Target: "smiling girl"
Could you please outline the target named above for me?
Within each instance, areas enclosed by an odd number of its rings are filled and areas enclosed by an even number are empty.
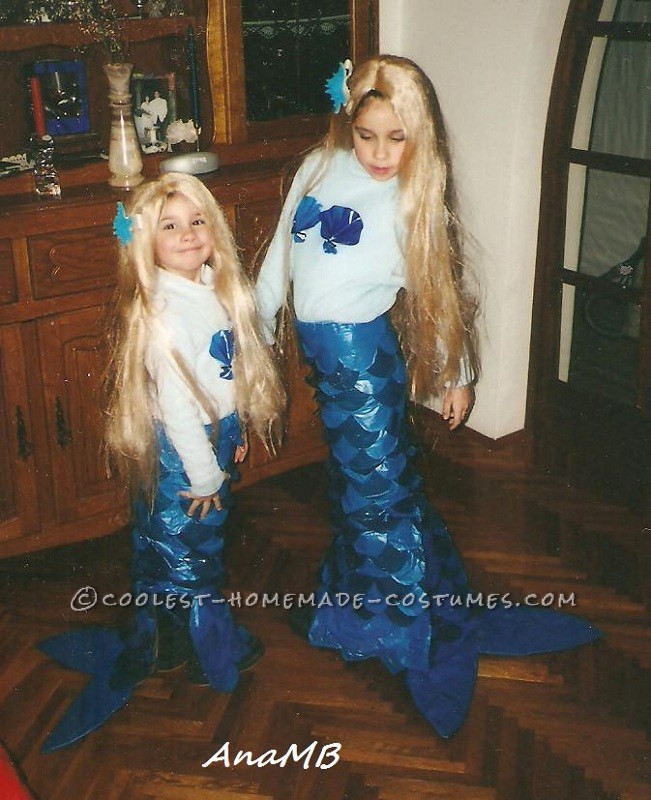
[[[257,323],[252,287],[240,268],[231,231],[217,202],[200,180],[191,176],[171,173],[138,188],[116,224],[121,243],[118,279],[118,298],[113,328],[106,444],[120,471],[135,492],[132,572],[134,596],[149,596],[151,601],[136,611],[133,627],[110,678],[114,689],[136,683],[154,670],[169,670],[186,663],[190,680],[230,692],[238,682],[238,673],[260,657],[263,645],[242,627],[236,626],[218,588],[223,584],[223,528],[229,508],[229,487],[234,463],[244,460],[247,450],[246,428],[250,427],[266,441],[283,408],[284,392]]]

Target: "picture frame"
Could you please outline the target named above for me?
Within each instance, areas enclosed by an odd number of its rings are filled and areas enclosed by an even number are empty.
[[[58,59],[48,59],[34,62],[27,65],[27,87],[34,131],[38,136],[48,135],[55,137],[83,134],[90,132],[90,122],[88,92],[85,65],[81,59],[62,60]]]
[[[169,149],[166,139],[166,134],[169,124],[176,121],[176,78],[175,73],[171,72],[160,74],[133,72],[131,82],[131,87],[134,121],[141,148],[144,153],[164,152]]]

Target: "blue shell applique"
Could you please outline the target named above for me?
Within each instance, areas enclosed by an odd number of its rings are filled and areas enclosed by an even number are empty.
[[[226,329],[217,331],[212,337],[209,352],[212,357],[222,366],[220,377],[229,380],[233,380],[232,362],[234,351],[234,343],[233,334],[231,330]]]
[[[305,231],[314,226],[318,223],[320,218],[321,206],[313,196],[306,195],[301,200],[296,210],[291,230],[294,242],[304,242],[306,237]]]
[[[321,213],[321,235],[324,240],[323,245],[324,252],[333,254],[337,253],[336,244],[355,245],[359,243],[363,227],[363,223],[359,214],[352,209],[339,206],[334,206]]]

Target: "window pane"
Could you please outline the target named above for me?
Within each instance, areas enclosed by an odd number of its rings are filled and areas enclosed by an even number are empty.
[[[572,144],[574,148],[638,158],[651,158],[651,99],[649,88],[651,84],[651,44],[645,41],[610,40],[597,36],[592,42],[582,87]]]
[[[619,0],[614,17],[614,21],[625,22],[647,22],[651,21],[651,0]]]
[[[640,309],[625,292],[627,288],[641,286],[644,269],[644,239],[651,182],[649,178],[616,174],[575,164],[570,166],[568,188],[564,258],[563,267],[599,279],[596,287],[563,285],[558,378],[578,389],[629,405],[635,405]],[[602,285],[613,290],[600,291]]]
[[[578,271],[588,275],[601,277],[605,280],[618,280],[618,272],[624,271],[628,284],[640,287],[642,280],[644,267],[641,249],[646,230],[650,187],[650,178],[618,174],[590,168],[586,170],[585,195],[578,263]]]
[[[625,175],[572,164],[569,171],[564,250],[563,268],[587,275],[617,282],[621,277],[625,277],[627,286],[640,287],[645,269],[643,252],[651,184],[651,178]]]
[[[610,40],[607,45],[596,100],[590,149],[601,152],[643,158],[651,158],[651,97],[648,90],[651,85],[651,46],[648,42],[640,41]]]
[[[651,0],[604,0],[599,16],[599,21],[608,22],[614,21],[621,22],[646,22],[651,21]]]
[[[325,83],[350,52],[350,23],[349,0],[286,0],[280,3],[269,0],[243,0],[242,5],[246,86],[247,118],[252,121],[271,120],[295,114],[325,113],[331,109],[325,91]]]
[[[569,358],[560,359],[559,379],[565,380],[576,389],[634,407],[636,400],[636,381],[640,319],[640,310],[638,306],[617,297],[567,286],[564,286],[563,301],[563,317],[570,317],[571,343],[569,349]],[[567,354],[567,344],[563,345]]]

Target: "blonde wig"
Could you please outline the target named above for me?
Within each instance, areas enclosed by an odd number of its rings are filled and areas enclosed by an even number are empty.
[[[236,409],[244,426],[250,426],[269,447],[273,448],[275,435],[285,403],[285,393],[270,351],[259,330],[252,286],[240,265],[232,232],[218,203],[205,185],[193,176],[177,173],[168,173],[155,180],[141,185],[124,204],[133,229],[130,241],[119,248],[117,292],[110,336],[111,352],[106,384],[107,396],[106,444],[109,454],[134,491],[142,488],[151,499],[157,482],[157,452],[150,399],[153,388],[145,366],[145,357],[151,337],[165,338],[152,306],[159,271],[154,259],[156,230],[165,202],[175,195],[182,195],[203,212],[214,239],[213,250],[208,263],[213,268],[215,293],[227,312],[233,326]],[[170,355],[198,401],[213,422],[215,433],[219,415],[180,356],[170,344]]]
[[[309,180],[310,189],[316,184],[327,169],[329,161],[336,149],[350,150],[353,146],[352,129],[356,119],[367,103],[387,100],[404,127],[406,142],[398,176],[403,227],[403,247],[406,265],[405,291],[400,293],[391,313],[406,362],[412,398],[421,401],[427,400],[447,383],[454,385],[459,379],[461,357],[465,357],[474,375],[478,376],[474,322],[477,304],[464,286],[460,234],[456,214],[449,153],[442,115],[433,85],[423,71],[412,60],[391,55],[381,55],[371,58],[355,69],[348,81],[350,96],[345,108],[332,115],[328,133],[321,144],[323,156]]]

